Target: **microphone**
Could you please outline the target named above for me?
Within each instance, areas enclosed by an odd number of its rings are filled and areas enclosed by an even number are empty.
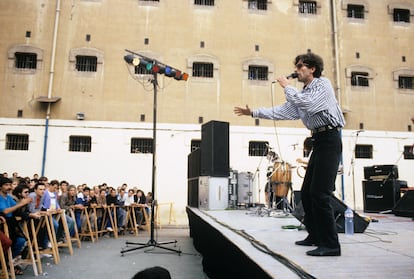
[[[293,73],[289,74],[291,75],[286,76],[287,79],[292,78],[297,78],[298,76],[299,75],[295,72]],[[279,81],[276,80],[271,83],[276,83]]]

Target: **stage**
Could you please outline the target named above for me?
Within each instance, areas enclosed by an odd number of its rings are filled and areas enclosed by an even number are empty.
[[[202,254],[204,272],[211,278],[317,278],[321,279],[340,278],[364,279],[369,278],[414,278],[414,223],[412,218],[395,216],[391,214],[360,214],[371,218],[371,221],[363,233],[357,233],[352,236],[339,235],[342,253],[341,257],[312,257],[305,254],[309,250],[315,248],[294,245],[294,241],[304,239],[307,235],[306,231],[291,227],[300,227],[300,222],[290,214],[286,215],[281,212],[273,212],[269,215],[263,214],[256,208],[206,211],[193,207],[186,207],[190,226],[190,235],[193,239],[195,248]]]

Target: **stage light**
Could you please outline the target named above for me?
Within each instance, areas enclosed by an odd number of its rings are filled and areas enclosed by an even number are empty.
[[[174,78],[177,80],[180,80],[181,78],[181,71],[177,70],[176,70]]]
[[[160,67],[158,64],[154,64],[152,67],[152,72],[155,73],[159,73],[161,68]]]
[[[165,75],[170,77],[172,72],[172,68],[170,66],[166,66],[165,69],[164,74],[165,72]]]
[[[187,73],[183,73],[181,77],[181,80],[187,81],[189,76]]]
[[[133,55],[129,54],[130,55],[126,55],[125,54],[124,59],[128,64],[133,64],[131,65],[138,66],[140,63],[140,59],[137,57]]]

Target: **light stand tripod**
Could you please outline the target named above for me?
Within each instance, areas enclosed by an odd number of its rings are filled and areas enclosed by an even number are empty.
[[[154,64],[150,65],[152,70],[152,65],[158,65],[158,71],[153,71],[152,73],[153,77],[152,81],[154,94],[153,105],[153,142],[152,165],[152,191],[154,199],[151,206],[150,236],[150,240],[148,242],[144,243],[131,242],[127,241],[125,245],[133,245],[138,247],[124,248],[121,249],[121,256],[128,252],[136,250],[143,249],[149,247],[155,247],[170,251],[175,252],[181,255],[181,251],[171,248],[162,246],[164,245],[173,243],[176,244],[177,240],[168,241],[162,242],[157,242],[154,238],[154,224],[155,214],[154,214],[156,203],[156,189],[155,185],[156,177],[156,135],[157,113],[157,88],[158,84],[157,79],[157,74],[160,69],[163,65],[157,61],[153,60]],[[137,67],[140,63],[138,59],[138,62],[132,57],[128,55],[124,57],[126,61]],[[128,52],[132,53],[145,59],[144,62],[148,71],[149,69],[148,64],[150,59],[138,54],[127,50]],[[179,80],[178,74],[174,77]],[[166,71],[165,67],[163,71]]]

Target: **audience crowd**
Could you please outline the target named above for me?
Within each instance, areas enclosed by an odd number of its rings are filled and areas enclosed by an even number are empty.
[[[0,174],[0,222],[6,223],[9,230],[9,237],[0,229],[0,240],[4,251],[11,247],[15,273],[17,275],[23,274],[23,270],[18,263],[20,259],[27,257],[27,242],[22,229],[22,222],[33,218],[37,223],[43,212],[54,211],[64,214],[69,231],[70,236],[75,235],[75,225],[79,233],[88,231],[87,223],[91,224],[93,231],[96,223],[99,228],[104,228],[108,235],[114,231],[123,232],[129,224],[127,219],[125,206],[141,205],[149,215],[151,209],[152,193],[148,192],[146,196],[143,191],[137,187],[129,188],[126,183],[116,188],[110,186],[104,183],[90,187],[86,184],[78,185],[73,185],[64,180],[50,180],[46,177],[34,174],[32,178],[19,176],[16,171],[11,176],[6,172]],[[51,245],[46,229],[39,229],[37,236],[39,250],[49,249]],[[61,221],[54,217],[53,224],[56,237],[58,243],[63,243],[71,239],[66,239]],[[113,228],[110,218],[104,218],[105,210],[109,206],[116,209],[117,228]],[[140,207],[134,207],[137,228],[146,223]],[[86,209],[96,208],[88,211],[89,223],[82,211]],[[115,211],[110,211],[113,219]],[[71,210],[75,214],[70,214]]]

